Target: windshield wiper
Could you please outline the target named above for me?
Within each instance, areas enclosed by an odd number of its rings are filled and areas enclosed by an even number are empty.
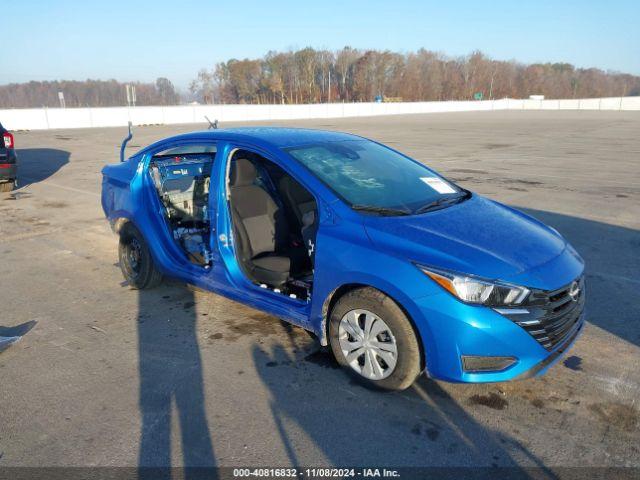
[[[454,196],[447,196],[426,204],[417,209],[413,214],[419,214],[434,210],[447,204],[452,204],[459,203],[471,197],[471,192],[467,190],[463,190],[461,194],[458,194]]]
[[[403,215],[409,215],[411,211],[401,209],[385,207],[378,206],[372,205],[356,204],[351,206],[352,209],[358,211],[363,211],[367,212],[378,213],[382,215],[396,216]]]

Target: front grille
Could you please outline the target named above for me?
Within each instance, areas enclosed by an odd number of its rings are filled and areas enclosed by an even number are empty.
[[[525,304],[510,314],[507,309],[500,310],[503,314],[522,327],[546,349],[551,350],[561,343],[577,329],[584,309],[585,299],[585,281],[583,275],[573,282],[559,289],[551,291],[533,290]],[[575,286],[579,289],[577,294],[572,296],[571,292],[575,294]],[[525,308],[529,313],[514,313],[518,311],[523,312]]]

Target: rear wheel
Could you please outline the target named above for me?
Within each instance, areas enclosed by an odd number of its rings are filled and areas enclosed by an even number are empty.
[[[0,192],[10,192],[13,190],[14,186],[14,182],[2,182],[4,183],[0,183]]]
[[[329,333],[331,348],[339,364],[345,367],[361,381],[384,389],[401,390],[408,388],[421,372],[421,358],[419,344],[411,322],[400,308],[391,298],[379,291],[372,288],[359,288],[348,293],[338,301],[332,311],[329,326]]]
[[[119,253],[119,263],[124,277],[131,287],[135,289],[149,289],[158,286],[162,280],[162,275],[155,265],[148,246],[141,233],[131,224],[126,224],[120,232],[120,237],[118,253]]]

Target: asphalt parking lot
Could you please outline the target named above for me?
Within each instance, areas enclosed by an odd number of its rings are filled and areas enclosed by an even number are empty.
[[[423,378],[403,393],[380,393],[357,386],[305,332],[235,302],[173,282],[153,291],[137,292],[126,287],[117,264],[117,241],[105,221],[100,204],[100,168],[116,160],[125,128],[16,132],[21,188],[0,198],[0,336],[28,322],[38,321],[21,342],[0,354],[0,466],[78,466],[197,465],[244,466],[332,465],[557,467],[562,466],[640,466],[640,112],[495,112],[281,122],[277,124],[351,131],[382,141],[419,159],[469,189],[524,210],[560,230],[587,260],[588,325],[573,350],[542,378],[505,384],[479,385],[446,384]],[[162,137],[198,128],[194,126],[137,127],[131,145],[143,146]]]

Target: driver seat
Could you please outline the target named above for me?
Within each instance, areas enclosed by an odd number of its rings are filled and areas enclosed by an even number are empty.
[[[286,238],[288,230],[283,213],[268,192],[260,186],[255,184],[258,175],[256,168],[252,162],[245,158],[238,158],[233,164],[230,186],[230,198],[237,253],[245,273],[255,281],[275,287],[281,287],[288,279],[290,274],[291,262],[289,257],[280,253],[286,244]]]

